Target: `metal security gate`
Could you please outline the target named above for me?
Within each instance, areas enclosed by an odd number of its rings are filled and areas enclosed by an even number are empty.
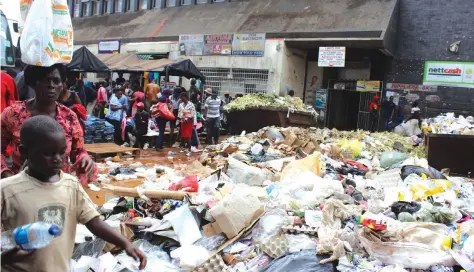
[[[328,93],[325,126],[342,130],[353,130],[357,129],[364,130],[371,130],[371,121],[369,109],[369,105],[375,95],[381,97],[381,91],[376,92],[368,91],[363,92],[357,91],[357,80],[347,80],[341,79],[336,80],[330,79],[328,86]],[[381,111],[379,109],[379,114],[376,121],[376,129],[378,129]],[[380,82],[380,86],[382,86],[382,82]]]
[[[361,92],[360,95],[359,107],[357,128],[363,130],[370,130],[372,126],[369,108],[369,104],[371,103],[372,99],[375,95],[381,97],[381,92]],[[381,109],[379,109],[379,113],[377,119],[375,120],[376,124],[375,127],[378,131],[378,127],[381,113]]]
[[[204,68],[200,67],[199,69],[206,78],[206,83],[203,85],[204,89],[209,88],[218,92],[222,96],[225,91],[229,91],[232,97],[236,94],[264,93],[268,93],[268,86],[269,70],[257,69],[224,68]]]

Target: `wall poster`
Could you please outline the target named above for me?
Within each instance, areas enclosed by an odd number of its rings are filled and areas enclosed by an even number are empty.
[[[232,55],[258,56],[264,56],[265,46],[265,40],[266,34],[234,34],[232,44]]]
[[[203,55],[231,55],[232,51],[232,43],[233,35],[231,34],[221,34],[219,35],[204,35],[204,46]]]
[[[190,56],[195,55],[199,55],[197,56],[203,55],[204,47],[204,35],[200,34],[196,34],[198,35],[180,35],[179,38],[179,47],[180,55]]]

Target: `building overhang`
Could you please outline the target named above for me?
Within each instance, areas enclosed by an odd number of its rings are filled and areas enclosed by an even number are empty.
[[[250,0],[246,1],[233,1],[225,3],[188,6],[113,14],[73,19],[75,44],[89,44],[96,43],[101,40],[120,39],[122,43],[139,42],[177,41],[180,34],[222,34],[245,33],[266,33],[267,38],[282,38],[286,40],[288,46],[301,47],[312,47],[327,43],[331,45],[330,40],[357,46],[366,46],[383,50],[390,54],[395,54],[398,18],[399,0],[338,0],[326,1],[304,0],[293,1],[273,0]]]

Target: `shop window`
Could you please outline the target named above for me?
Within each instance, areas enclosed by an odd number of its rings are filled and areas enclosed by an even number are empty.
[[[176,5],[176,0],[166,0],[166,7],[175,7]]]
[[[90,4],[92,4],[92,6],[91,15],[96,16],[100,15],[99,14],[100,2],[100,0],[96,0]]]
[[[225,2],[228,0],[213,0],[214,3]]]
[[[79,2],[78,4],[77,0],[76,1],[74,5],[74,12],[73,17],[79,17]]]
[[[109,1],[110,0],[105,0],[103,1],[102,10],[102,14],[106,14],[108,13]]]
[[[191,5],[193,0],[181,0],[181,5]]]
[[[142,10],[146,10],[148,7],[147,8],[148,3],[147,5],[148,0],[138,0],[137,3],[137,7]]]
[[[199,4],[207,4],[208,2],[208,0],[196,0],[196,3]]]
[[[81,4],[82,6],[81,16],[84,17],[88,16],[87,12],[87,8],[89,3],[87,2]]]
[[[228,68],[199,68],[200,70],[206,78],[206,82],[203,86],[204,88],[210,88],[218,92],[222,97],[225,91],[230,91],[231,95],[239,94],[262,93],[267,93],[268,89],[268,79],[269,71],[261,69],[250,69]]]
[[[122,12],[122,1],[120,0],[115,0],[115,12]]]
[[[125,0],[125,12],[131,11],[131,0]]]

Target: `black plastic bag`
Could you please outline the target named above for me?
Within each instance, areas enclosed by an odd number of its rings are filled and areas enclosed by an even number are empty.
[[[406,165],[402,167],[400,175],[401,175],[402,180],[405,180],[406,177],[411,174],[414,173],[420,176],[423,174],[427,175],[429,178],[436,179],[447,179],[441,172],[429,166],[428,169],[422,167],[411,165]]]
[[[391,211],[398,217],[399,213],[403,212],[407,212],[408,213],[413,214],[420,210],[421,209],[421,205],[415,202],[397,201],[399,202],[395,202],[391,207]]]
[[[335,270],[333,263],[320,264],[320,261],[329,257],[328,255],[323,255],[317,256],[315,250],[307,250],[296,253],[287,255],[281,258],[273,260],[262,272],[289,272],[287,271],[296,272],[331,272]]]

